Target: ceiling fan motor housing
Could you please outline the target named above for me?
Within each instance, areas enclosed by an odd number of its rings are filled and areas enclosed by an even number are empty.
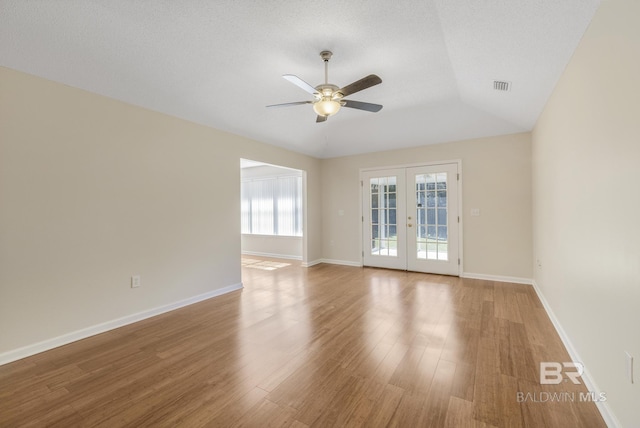
[[[328,97],[332,99],[341,98],[343,95],[339,91],[340,88],[338,86],[331,84],[323,84],[318,86],[317,85],[315,89],[319,92],[317,98],[324,98]]]

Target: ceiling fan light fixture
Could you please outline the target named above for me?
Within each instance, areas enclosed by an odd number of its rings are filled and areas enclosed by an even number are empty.
[[[335,114],[339,111],[341,107],[341,103],[337,101],[331,99],[331,97],[324,97],[319,101],[314,103],[313,108],[317,115],[326,117],[331,116]]]

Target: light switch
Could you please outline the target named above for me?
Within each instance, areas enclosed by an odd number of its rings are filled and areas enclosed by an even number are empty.
[[[480,216],[480,209],[478,208],[475,208],[471,209],[471,216]]]
[[[136,288],[141,286],[141,276],[139,275],[135,275],[131,277],[131,288]]]
[[[340,209],[339,211],[338,209],[338,215],[340,216],[344,216],[344,210]]]

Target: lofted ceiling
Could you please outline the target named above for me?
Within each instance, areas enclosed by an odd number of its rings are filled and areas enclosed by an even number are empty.
[[[323,1],[277,0],[263,1],[233,0],[135,1],[127,0],[0,0],[0,65],[302,153],[323,158],[527,131],[531,130],[601,0],[327,0]],[[317,123],[311,105],[266,109],[265,105],[310,100],[312,96],[280,76],[293,73],[314,86],[324,82],[324,66],[319,54],[323,49],[334,52],[329,67],[329,81],[341,87],[372,73],[381,77],[384,82],[347,98],[385,105],[378,114],[346,108],[323,123]],[[503,80],[511,83],[510,91],[494,91],[493,80]]]

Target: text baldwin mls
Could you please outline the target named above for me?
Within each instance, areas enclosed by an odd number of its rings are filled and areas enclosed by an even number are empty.
[[[598,393],[592,391],[586,392],[543,392],[527,393],[518,391],[516,394],[517,403],[530,402],[536,403],[557,402],[602,402],[606,401],[606,393],[602,392]]]

